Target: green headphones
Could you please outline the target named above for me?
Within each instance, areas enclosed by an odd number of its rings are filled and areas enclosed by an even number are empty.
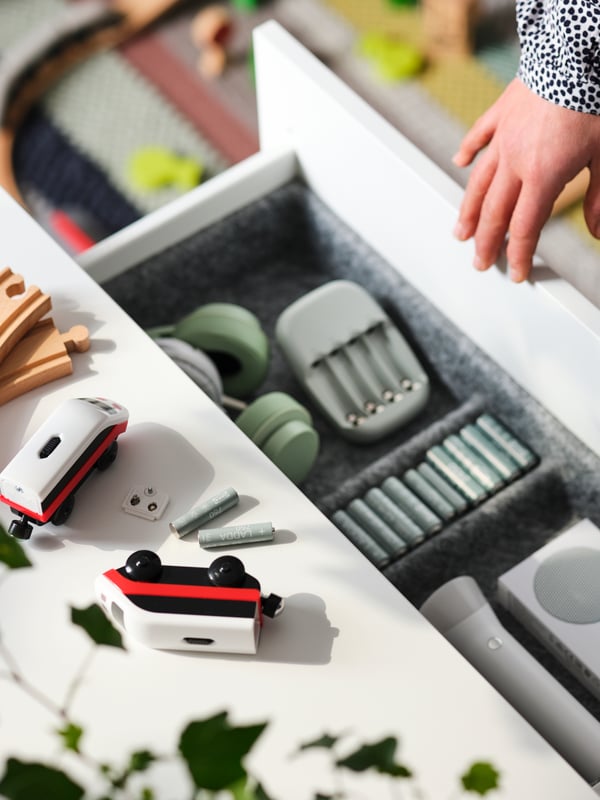
[[[245,308],[229,303],[213,303],[200,307],[173,325],[161,326],[148,330],[149,335],[214,402],[221,406],[244,408],[235,421],[238,426],[294,483],[299,484],[306,478],[318,455],[319,437],[313,426],[310,412],[288,394],[275,391],[264,395],[246,405],[239,400],[249,396],[262,384],[268,372],[270,349],[268,340],[257,318]]]

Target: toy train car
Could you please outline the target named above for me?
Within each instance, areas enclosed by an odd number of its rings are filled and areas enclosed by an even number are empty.
[[[259,581],[245,572],[244,564],[237,558],[229,555],[218,558],[207,568],[199,567],[163,565],[158,555],[152,551],[142,550],[131,554],[123,567],[105,572],[96,579],[96,593],[107,614],[131,636],[149,647],[159,649],[256,654],[264,615],[274,617],[283,610],[283,598],[274,594],[262,596]]]
[[[117,453],[117,437],[127,429],[129,413],[122,405],[101,397],[71,398],[58,407],[4,469],[0,474],[0,501],[8,505],[18,518],[11,522],[8,532],[17,538],[29,539],[34,525],[42,525],[48,522],[58,525],[65,523],[74,506],[74,493],[95,468],[104,470],[115,460]]]

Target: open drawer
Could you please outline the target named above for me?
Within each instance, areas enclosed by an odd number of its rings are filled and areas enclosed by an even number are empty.
[[[172,323],[206,302],[233,302],[247,307],[258,317],[271,342],[272,358],[261,392],[287,391],[311,409],[322,443],[316,464],[301,488],[308,499],[329,517],[385,480],[422,463],[428,450],[487,412],[504,422],[539,457],[536,466],[417,546],[382,567],[384,574],[417,607],[444,582],[460,574],[473,574],[508,629],[600,720],[600,704],[541,645],[499,607],[495,599],[496,579],[576,519],[586,517],[600,525],[600,494],[596,484],[600,466],[600,413],[594,399],[600,395],[600,374],[591,366],[600,363],[600,311],[564,281],[539,265],[531,283],[512,285],[500,264],[482,276],[471,268],[472,245],[455,243],[451,233],[461,193],[457,186],[335,78],[275,23],[267,23],[255,33],[261,152],[181,199],[133,224],[81,256],[79,262],[138,324],[145,328]],[[302,392],[274,338],[275,325],[282,311],[305,293],[338,278],[357,282],[378,301],[412,346],[431,381],[431,395],[424,409],[408,424],[381,441],[363,446],[341,439]]]

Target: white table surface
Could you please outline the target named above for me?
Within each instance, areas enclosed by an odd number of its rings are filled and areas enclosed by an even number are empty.
[[[272,520],[280,534],[273,544],[226,550],[239,556],[264,589],[286,596],[286,610],[277,620],[267,620],[256,657],[158,652],[126,639],[128,653],[104,646],[96,652],[76,695],[70,714],[86,730],[84,746],[97,759],[124,762],[126,753],[144,748],[174,753],[179,733],[188,721],[228,709],[233,723],[269,722],[248,763],[276,799],[291,800],[312,797],[310,790],[332,788],[322,754],[288,757],[298,744],[326,733],[351,732],[360,743],[395,734],[401,739],[400,759],[412,767],[427,798],[455,797],[458,776],[475,760],[491,760],[502,773],[502,798],[540,797],[575,800],[595,796],[589,787],[308,501],[183,374],[121,310],[7,195],[0,194],[2,263],[52,296],[54,320],[62,332],[78,322],[88,326],[91,338],[90,352],[73,356],[74,374],[0,407],[0,466],[4,465],[64,398],[100,394],[116,399],[130,410],[130,426],[120,438],[119,457],[107,472],[96,474],[79,490],[74,511],[66,526],[38,528],[24,546],[35,568],[10,572],[0,577],[0,634],[29,681],[60,703],[91,646],[84,632],[69,622],[69,606],[84,607],[94,601],[93,582],[98,573],[122,565],[129,552],[142,548],[156,549],[164,563],[207,566],[215,555],[200,549],[194,536],[179,541],[168,532],[167,522],[228,485],[235,487],[243,499],[238,509],[223,518],[223,522]],[[0,682],[0,755],[65,765],[76,774],[80,769],[74,757],[61,762],[55,733],[57,720],[5,677]],[[169,493],[171,502],[162,520],[151,523],[124,513],[120,507],[129,487],[143,483]],[[158,769],[146,776],[161,800],[184,797],[185,776],[174,767]],[[0,520],[7,527],[11,513],[2,506]]]

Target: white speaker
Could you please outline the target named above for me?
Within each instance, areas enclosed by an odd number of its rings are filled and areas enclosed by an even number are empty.
[[[600,699],[600,529],[588,519],[583,519],[554,538],[536,552],[498,578],[498,601],[557,657],[590,692]]]

